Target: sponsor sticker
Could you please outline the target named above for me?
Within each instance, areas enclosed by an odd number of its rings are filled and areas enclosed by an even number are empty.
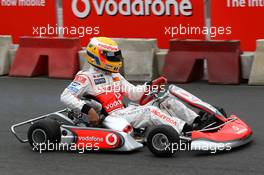
[[[77,75],[74,80],[74,82],[78,82],[82,84],[86,84],[85,83],[87,80],[87,78],[83,76],[79,75]]]
[[[106,136],[105,140],[108,145],[113,146],[116,144],[117,144],[118,140],[118,139],[117,135],[113,133],[110,133]]]
[[[95,74],[94,73],[93,78],[97,79],[98,78],[103,78],[105,76],[102,74]]]
[[[99,79],[94,79],[95,84],[97,85],[101,84],[106,83],[106,79],[104,78],[97,78]]]
[[[156,110],[151,110],[151,112],[157,116],[164,121],[165,121],[173,125],[176,125],[176,121],[172,118],[167,116],[163,113],[160,112]]]
[[[75,93],[76,93],[81,89],[81,85],[80,84],[76,82],[73,82],[66,88]]]
[[[120,78],[118,77],[113,77],[113,81],[116,82],[116,81],[120,81]]]
[[[104,142],[104,139],[100,137],[92,136],[85,136],[87,137],[82,136],[77,138],[81,141],[97,142]]]

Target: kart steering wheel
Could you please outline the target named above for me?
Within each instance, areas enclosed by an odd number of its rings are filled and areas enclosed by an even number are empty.
[[[163,85],[167,84],[167,79],[164,77],[160,77],[154,80],[149,83],[150,86],[148,90],[146,90],[148,91],[144,93],[139,102],[140,105],[144,105],[151,101],[154,97],[153,96],[154,93],[157,94],[160,92],[161,88],[160,86]],[[151,91],[154,89],[151,89],[155,86],[159,86],[158,87],[157,91],[152,93]]]

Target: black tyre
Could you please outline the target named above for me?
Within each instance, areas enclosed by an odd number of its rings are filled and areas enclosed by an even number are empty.
[[[46,119],[35,122],[29,129],[28,132],[28,139],[29,143],[35,152],[36,151],[52,151],[56,149],[57,143],[59,143],[61,139],[61,136],[60,125],[57,121],[50,119]]]
[[[165,125],[157,125],[159,126],[155,126],[149,133],[147,139],[147,145],[149,149],[155,156],[162,157],[169,157],[173,156],[175,152],[170,148],[172,148],[172,144],[179,144],[180,139],[179,136],[178,132],[173,128],[171,126]]]

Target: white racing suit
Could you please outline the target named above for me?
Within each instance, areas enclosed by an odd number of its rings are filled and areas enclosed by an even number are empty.
[[[174,98],[168,98],[163,102],[175,115],[175,117],[171,117],[168,113],[163,111],[157,107],[148,105],[142,106],[131,105],[125,108],[122,101],[123,96],[125,96],[132,101],[139,101],[142,96],[146,91],[146,85],[141,85],[135,86],[129,83],[123,76],[118,73],[109,73],[96,68],[92,66],[87,70],[78,72],[74,80],[64,91],[61,95],[61,101],[69,108],[81,111],[86,104],[99,112],[102,108],[108,115],[103,122],[103,125],[108,128],[117,130],[121,128],[113,123],[117,120],[125,120],[135,128],[142,128],[155,125],[164,124],[168,124],[175,128],[180,133],[186,123],[191,124],[198,115],[187,107],[182,103]],[[83,97],[87,95],[91,97],[95,97],[96,101],[92,99],[83,99]],[[125,129],[126,125],[123,126]]]

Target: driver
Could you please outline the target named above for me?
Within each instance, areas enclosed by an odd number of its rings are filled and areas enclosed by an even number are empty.
[[[130,83],[119,73],[122,63],[123,58],[120,50],[116,42],[109,38],[103,37],[93,37],[87,47],[85,58],[90,65],[88,69],[86,70],[79,71],[71,84],[65,89],[61,95],[61,100],[68,108],[77,110],[87,115],[89,123],[96,127],[101,122],[105,127],[118,130],[122,130],[126,132],[132,132],[133,128],[144,128],[150,126],[161,124],[168,124],[174,127],[179,133],[191,130],[190,129],[190,125],[194,122],[198,115],[179,101],[174,98],[169,98],[165,101],[163,103],[172,109],[175,116],[172,117],[167,113],[154,106],[148,105],[141,106],[139,105],[131,105],[126,108],[122,100],[125,95],[130,101],[138,102],[145,93],[148,92],[149,86],[152,82],[147,83],[144,85],[135,86]],[[161,85],[166,83],[166,79],[160,78],[159,80]],[[102,121],[102,114],[107,117]]]

